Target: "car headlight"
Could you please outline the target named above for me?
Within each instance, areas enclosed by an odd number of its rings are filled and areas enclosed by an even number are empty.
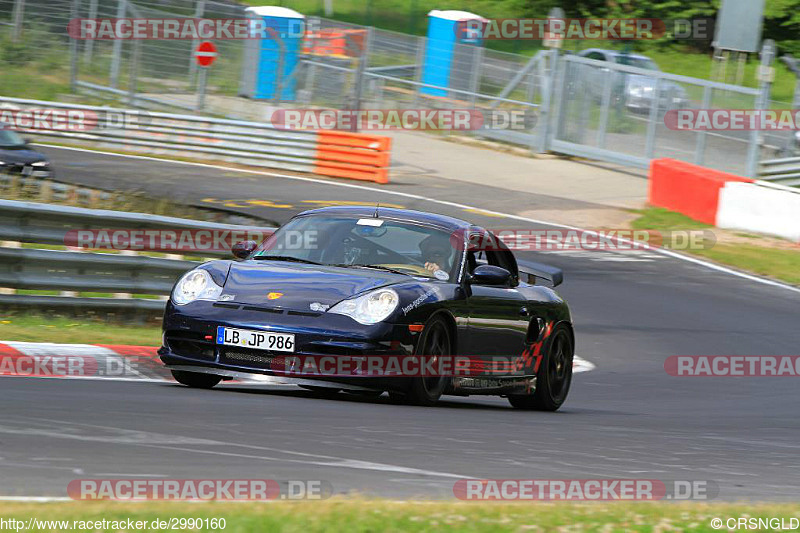
[[[396,309],[399,303],[399,297],[395,291],[390,289],[378,289],[367,294],[340,302],[328,310],[329,313],[339,314],[348,316],[360,323],[364,325],[370,325],[375,324],[384,320]]]
[[[172,298],[173,302],[178,305],[184,305],[197,300],[217,300],[222,291],[222,287],[216,284],[213,280],[209,272],[203,269],[195,269],[183,275],[173,289]]]
[[[49,165],[49,162],[47,161],[38,161],[31,164],[32,167],[45,167]]]

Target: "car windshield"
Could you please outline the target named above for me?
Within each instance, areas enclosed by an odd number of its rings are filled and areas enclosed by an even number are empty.
[[[287,261],[381,270],[442,280],[454,280],[459,272],[461,256],[450,240],[450,233],[428,225],[377,218],[359,218],[336,216],[307,216],[293,219],[279,229],[259,247],[252,259]]]
[[[659,70],[659,67],[649,58],[626,55],[623,54],[618,56],[618,63],[624,65],[645,69],[652,70]]]
[[[0,147],[12,147],[21,146],[25,145],[25,141],[20,135],[15,132],[0,124]]]

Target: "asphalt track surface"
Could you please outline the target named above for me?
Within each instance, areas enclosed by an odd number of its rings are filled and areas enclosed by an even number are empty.
[[[327,480],[337,492],[393,497],[452,497],[453,484],[458,478],[521,479],[612,479],[707,480],[719,486],[719,498],[727,500],[798,500],[800,496],[800,426],[797,378],[679,378],[666,375],[663,362],[670,355],[798,355],[800,294],[671,257],[649,253],[522,253],[523,258],[548,262],[564,269],[566,282],[558,290],[571,304],[576,327],[577,353],[598,366],[593,372],[576,374],[568,401],[557,414],[513,411],[504,399],[487,397],[445,398],[436,409],[391,405],[385,396],[374,400],[355,398],[321,399],[308,392],[284,387],[226,385],[211,391],[192,390],[174,384],[17,378],[0,378],[0,496],[64,496],[68,482],[77,478],[118,477]],[[50,148],[61,181],[135,189],[183,200],[223,202],[281,222],[299,210],[328,201],[377,201],[459,216],[490,227],[548,227],[535,223],[503,218],[386,192],[397,191],[514,214],[556,200],[463,183],[408,177],[376,192],[315,181],[305,181]],[[246,204],[253,198],[266,204]]]

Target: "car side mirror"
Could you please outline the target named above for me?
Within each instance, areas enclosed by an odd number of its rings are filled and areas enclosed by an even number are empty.
[[[506,286],[510,284],[511,278],[511,273],[504,268],[492,265],[481,265],[475,268],[471,276],[470,282],[477,285],[498,286]]]
[[[231,250],[234,257],[238,259],[244,259],[248,257],[257,248],[258,244],[256,241],[249,240],[247,241],[242,241],[238,242],[232,246]]]

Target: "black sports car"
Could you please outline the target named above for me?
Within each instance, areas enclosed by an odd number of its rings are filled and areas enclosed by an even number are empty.
[[[52,174],[50,163],[46,156],[32,148],[20,135],[4,123],[0,123],[0,173],[21,174],[26,177],[43,178],[50,178]]]
[[[562,281],[561,271],[533,262],[521,267],[505,245],[484,229],[451,217],[413,211],[378,207],[331,207],[304,212],[291,219],[260,245],[250,240],[233,246],[234,260],[212,260],[185,274],[176,284],[165,311],[161,357],[179,383],[207,389],[224,380],[261,375],[281,376],[315,391],[341,391],[377,395],[387,390],[392,400],[431,406],[444,394],[461,395],[487,394],[505,396],[514,407],[554,411],[565,401],[571,384],[574,336],[569,307],[551,288],[536,283],[537,279],[549,280],[553,287]]]

